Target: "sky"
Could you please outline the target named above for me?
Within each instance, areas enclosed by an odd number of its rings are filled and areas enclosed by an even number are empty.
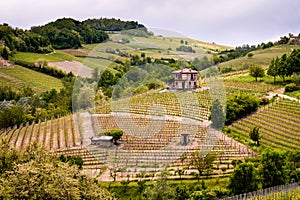
[[[112,17],[124,20],[133,20],[143,24],[148,28],[155,31],[160,34],[181,35],[190,38],[197,39],[203,41],[232,46],[240,46],[244,44],[254,45],[263,42],[279,40],[279,37],[292,33],[296,35],[300,34],[300,0],[143,0],[50,0],[0,0],[0,23],[7,23],[14,27],[19,27],[24,29],[28,29],[32,26],[42,25],[63,17],[70,17],[79,20],[84,20],[88,18]]]

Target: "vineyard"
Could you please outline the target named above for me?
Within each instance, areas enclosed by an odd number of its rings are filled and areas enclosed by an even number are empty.
[[[245,141],[249,141],[249,131],[255,127],[260,127],[261,137],[261,143],[266,146],[275,148],[279,149],[292,150],[298,149],[299,151],[300,145],[300,124],[299,126],[300,105],[298,102],[285,99],[279,99],[278,101],[266,107],[261,109],[257,112],[251,115],[236,122],[229,127],[231,131],[232,135],[241,139]]]
[[[15,67],[5,68],[0,68],[0,82],[2,83],[6,83],[11,86],[15,88],[21,88],[27,86],[28,86],[32,88],[36,91],[40,93],[48,90],[55,89],[59,90],[63,88],[63,84],[62,84],[61,80],[29,69],[19,66],[13,66]]]
[[[45,147],[48,150],[52,150],[63,149],[81,145],[80,134],[75,126],[73,117],[74,116],[70,115],[56,119],[52,119],[43,121],[36,122],[38,123],[33,122],[32,124],[26,123],[28,124],[21,124],[19,127],[15,126],[13,128],[9,128],[1,131],[1,136],[5,138],[10,145],[10,146],[20,150],[24,150],[30,145],[36,142],[41,146]]]
[[[280,200],[285,199],[294,200],[298,200],[300,196],[300,189],[299,184],[298,182],[286,185],[281,185],[270,188],[268,188],[261,190],[243,194],[227,198],[221,199],[224,200]]]

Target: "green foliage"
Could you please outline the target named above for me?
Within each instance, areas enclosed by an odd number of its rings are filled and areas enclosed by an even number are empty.
[[[0,25],[0,40],[3,40],[5,43],[5,48],[7,52],[2,52],[3,55],[8,58],[5,54],[8,53],[7,48],[11,51],[15,51],[15,50],[19,51],[28,52],[45,53],[49,53],[53,51],[53,50],[48,39],[40,35],[36,34],[31,31],[25,31],[21,29],[17,28],[14,29],[6,24],[2,24],[4,25]]]
[[[102,42],[107,39],[108,39],[108,35],[102,31],[96,29],[90,26],[86,25],[82,22],[69,18],[63,18],[47,24],[43,26],[33,27],[31,29],[32,32],[39,34],[43,36],[49,40],[53,47],[57,49],[76,48],[81,47],[83,43],[89,44],[94,43],[98,43]]]
[[[161,178],[157,180],[152,188],[148,187],[145,191],[143,195],[146,199],[161,200],[163,200],[174,199],[175,195],[175,192],[173,188],[169,186],[167,179],[167,172],[165,171],[164,170],[161,174]]]
[[[189,46],[186,46],[183,45],[179,46],[177,49],[176,47],[176,51],[183,51],[184,52],[195,53],[195,49],[194,51],[193,48]]]
[[[212,106],[211,110],[211,114],[210,118],[212,121],[212,127],[218,130],[222,130],[223,127],[225,122],[225,117],[224,113],[223,108],[218,99],[216,100],[214,100]]]
[[[242,94],[242,93],[238,95],[232,95],[227,98],[226,105],[226,117],[225,124],[228,125],[232,123],[232,122],[245,116],[257,110],[258,107],[260,102],[260,99],[252,95],[246,94]]]
[[[114,144],[117,144],[117,142],[120,138],[121,140],[122,134],[123,136],[123,131],[119,129],[113,129],[113,130],[105,132],[104,133],[105,135],[112,136],[113,138]]]
[[[96,29],[96,30],[111,31],[117,31],[134,29],[138,29],[143,28],[141,29],[146,29],[144,25],[137,23],[139,22],[129,21],[123,21],[119,19],[111,18],[112,19],[105,18],[101,18],[99,19],[88,19],[84,21],[83,22],[84,25],[87,25],[92,27]]]
[[[274,58],[272,59],[268,69],[267,74],[274,77],[274,84],[276,81],[276,76],[280,75],[279,74],[279,59],[277,56],[274,60]]]
[[[261,137],[260,138],[259,127],[255,127],[250,131],[249,136],[250,138],[257,143],[257,146],[259,146],[259,141]]]
[[[7,86],[0,87],[0,100],[4,102],[0,102],[0,128],[6,128],[11,127],[15,125],[19,125],[23,123],[28,122],[43,120],[47,118],[55,117],[65,115],[71,112],[72,106],[72,93],[74,81],[75,80],[71,77],[67,78],[63,78],[63,82],[66,87],[58,92],[54,89],[45,92],[40,95],[34,93],[34,92],[30,87],[26,87],[21,90],[13,90],[11,87]],[[4,101],[2,100],[12,100],[10,101]]]
[[[209,154],[204,154],[204,155],[200,152],[199,151],[195,151],[192,155],[191,160],[191,165],[195,166],[195,167],[198,171],[200,176],[202,175],[204,171],[210,171],[208,170],[212,169],[213,163],[216,159],[216,154],[212,152],[207,153]]]
[[[290,76],[294,74],[299,74],[300,72],[300,49],[294,49],[290,55],[283,54],[280,58],[276,57],[275,59],[273,58],[269,66],[268,73],[268,75],[270,75],[274,77],[274,83],[275,81],[276,75],[282,77],[283,81],[285,81],[285,77],[288,76]]]
[[[190,196],[188,187],[185,185],[178,185],[175,190],[176,191],[175,196],[175,200],[184,200],[189,199],[189,195]]]
[[[248,53],[247,56],[248,58],[252,58],[254,54],[252,53]]]
[[[191,63],[193,66],[193,68],[198,70],[199,71],[203,70],[213,65],[213,62],[206,57],[205,55],[203,58],[195,58]]]
[[[265,75],[264,70],[262,67],[255,65],[254,66],[250,66],[250,76],[256,77],[255,78],[256,82],[258,77],[263,77]]]
[[[11,127],[15,125],[18,125],[27,121],[27,117],[25,112],[23,108],[20,106],[14,105],[14,106],[0,110],[0,128],[4,128]]]
[[[299,88],[295,83],[291,83],[286,85],[285,86],[285,92],[292,92],[298,90]]]
[[[28,149],[23,153],[18,153],[13,149],[7,148],[8,144],[2,141],[1,145],[4,149],[1,148],[0,155],[1,159],[0,164],[2,164],[0,180],[1,189],[0,190],[0,198],[3,199],[98,199],[109,200],[114,199],[109,192],[104,189],[99,187],[95,181],[81,174],[77,166],[71,166],[67,163],[62,162],[52,154],[41,149],[35,146]]]
[[[8,52],[7,47],[4,47],[0,53],[1,56],[6,60],[8,60],[9,56],[9,50]]]
[[[232,194],[236,195],[237,194],[245,193],[257,190],[258,188],[258,184],[257,173],[258,173],[253,163],[249,162],[245,163],[242,163],[237,166],[232,174],[230,178],[230,182],[228,186]]]
[[[297,181],[300,177],[297,177],[295,165],[292,164],[288,161],[292,158],[287,153],[282,151],[272,150],[267,149],[267,150],[263,152],[261,160],[260,171],[261,178],[262,182],[262,188],[266,188],[278,185],[283,185],[289,183],[293,181]],[[292,155],[294,154],[289,154]]]
[[[67,156],[61,155],[59,158],[61,162],[68,163],[72,166],[73,165],[79,166],[78,167],[79,169],[83,169],[83,165],[84,163],[83,159],[79,156]]]

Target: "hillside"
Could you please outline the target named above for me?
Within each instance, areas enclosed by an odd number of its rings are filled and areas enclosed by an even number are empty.
[[[249,137],[249,131],[255,127],[260,127],[261,137],[261,142],[264,146],[278,149],[293,150],[300,148],[300,142],[299,138],[300,128],[299,124],[300,106],[299,102],[292,101],[287,99],[278,99],[277,101],[267,106],[262,108],[257,112],[247,117],[236,122],[229,126],[230,132],[229,134],[236,138],[243,141],[248,144],[252,142]]]
[[[254,55],[251,57],[245,56],[225,62],[219,64],[220,71],[226,73],[230,74],[230,73],[234,74],[238,74],[240,72],[238,71],[248,70],[250,65],[257,65],[262,66],[265,70],[269,65],[272,59],[273,58],[282,56],[283,54],[287,54],[287,55],[291,53],[293,49],[296,49],[300,47],[299,45],[280,45],[278,46],[274,46],[269,48],[256,50],[251,52]]]
[[[31,87],[36,92],[40,93],[53,89],[59,90],[63,88],[63,84],[62,84],[61,80],[29,69],[16,65],[17,66],[13,66],[6,68],[1,68],[0,66],[0,80],[1,84],[6,84],[19,89],[24,87],[27,86]]]

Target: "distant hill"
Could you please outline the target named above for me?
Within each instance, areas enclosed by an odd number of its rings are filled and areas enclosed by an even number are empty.
[[[110,19],[106,18],[94,19],[88,19],[82,22],[71,18],[62,18],[41,26],[35,26],[28,30],[23,30],[19,28],[13,28],[5,23],[0,26],[0,52],[3,58],[15,51],[41,53],[49,53],[53,51],[53,49],[59,49],[76,48],[80,47],[84,44],[90,44],[103,42],[109,38],[108,34],[103,31],[118,31],[134,29],[139,29],[142,31],[147,33],[147,28],[143,25],[133,21],[123,21],[119,19]],[[5,49],[5,53],[3,53],[3,49]]]
[[[84,21],[83,22],[84,25],[88,25],[96,29],[96,30],[109,31],[118,31],[134,29],[141,29],[147,31],[147,29],[144,25],[134,21],[123,21],[119,19],[111,18],[112,19],[106,18],[101,18],[99,19],[88,19]]]

